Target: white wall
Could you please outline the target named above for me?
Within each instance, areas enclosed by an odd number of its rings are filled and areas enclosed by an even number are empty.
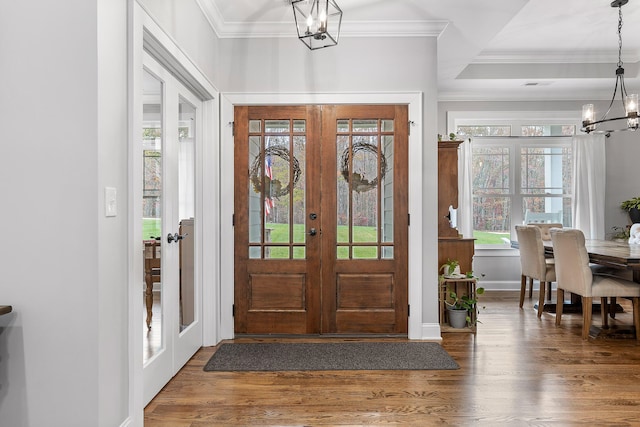
[[[128,158],[127,59],[127,0],[98,0],[97,27],[98,40],[97,123],[97,158],[93,160],[98,181],[92,197],[97,198],[98,240],[98,269],[97,273],[98,297],[98,425],[106,427],[121,425],[129,416],[129,337],[128,248]],[[105,217],[104,200],[105,187],[114,187],[117,192],[117,217]]]
[[[605,229],[608,234],[613,226],[624,226],[630,223],[628,215],[619,208],[620,202],[632,197],[640,196],[640,188],[633,177],[638,167],[636,159],[640,158],[640,132],[618,132],[612,134],[606,141],[606,175],[605,214]],[[455,111],[571,111],[580,114],[584,100],[575,101],[497,102],[486,101],[482,102],[438,102],[438,133],[447,134],[447,113]],[[515,289],[519,288],[520,272],[519,258],[515,256],[497,256],[489,251],[479,251],[474,260],[474,270],[488,275],[482,281],[488,288],[499,289]],[[597,111],[606,111],[610,101],[600,101],[594,102]]]
[[[0,148],[0,191],[3,207],[0,214],[5,244],[0,247],[2,278],[0,282],[0,304],[12,304],[15,312],[0,318],[0,423],[7,426],[88,426],[121,424],[127,416],[127,348],[126,317],[123,313],[126,290],[126,225],[123,216],[107,220],[101,213],[102,187],[104,183],[125,190],[127,164],[122,155],[126,137],[126,95],[125,72],[126,0],[71,0],[64,3],[36,0],[28,2],[4,2],[0,16],[0,122],[4,131]],[[121,212],[126,212],[126,205],[120,203]],[[102,16],[98,29],[98,8]]]

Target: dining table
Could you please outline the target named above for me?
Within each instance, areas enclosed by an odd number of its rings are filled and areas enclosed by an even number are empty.
[[[595,239],[585,239],[585,246],[589,257],[590,263],[599,265],[608,268],[610,273],[615,274],[616,271],[623,272],[626,270],[632,271],[633,281],[640,283],[640,244],[630,244],[626,241],[622,241]],[[571,294],[570,300],[563,302],[563,313],[581,312],[581,301],[580,296]],[[553,245],[551,241],[543,241],[545,253],[548,257],[553,257]],[[550,299],[545,302],[544,311],[555,312],[556,308],[556,302]],[[619,335],[627,335],[634,331],[629,331],[622,328],[613,328],[608,334],[616,333]],[[618,305],[612,305],[611,310],[611,315],[615,317],[615,312],[619,312],[623,309]],[[594,312],[599,311],[599,304],[594,302]],[[595,335],[603,332],[601,329],[592,327],[595,331]],[[518,248],[518,242],[512,241],[511,247]]]
[[[590,262],[596,264],[616,269],[627,270],[632,270],[634,281],[640,283],[640,245],[636,244],[630,244],[626,241],[619,241],[592,239],[586,239],[585,246],[589,255]],[[549,244],[545,244],[545,251],[553,255],[553,248],[550,241]]]
[[[614,269],[625,270],[631,270],[633,273],[633,281],[640,283],[640,244],[630,244],[625,241],[619,241],[595,239],[585,239],[585,246],[591,263],[600,265]],[[553,246],[552,241],[543,241],[546,256],[553,257]],[[519,246],[517,241],[511,241],[511,247],[518,249]]]

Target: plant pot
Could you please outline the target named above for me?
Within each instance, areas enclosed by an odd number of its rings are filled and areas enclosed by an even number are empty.
[[[447,308],[448,312],[449,323],[451,327],[459,329],[466,327],[467,323],[466,319],[467,315],[467,309],[459,309]]]
[[[631,208],[629,211],[629,216],[633,224],[638,223],[640,223],[640,210],[637,208]]]
[[[452,270],[445,269],[445,277],[448,278],[454,277],[459,277],[461,274],[460,266],[458,265]]]

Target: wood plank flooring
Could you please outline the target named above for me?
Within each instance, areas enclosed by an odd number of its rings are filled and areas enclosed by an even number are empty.
[[[555,327],[555,314],[544,313],[540,320],[532,308],[536,297],[525,301],[525,309],[518,309],[518,292],[487,292],[483,297],[477,335],[457,333],[444,334],[442,345],[462,368],[454,371],[387,371],[231,373],[202,371],[203,366],[215,351],[215,347],[202,348],[145,409],[145,427],[253,426],[353,426],[376,425],[438,426],[497,425],[520,426],[640,426],[640,345],[633,339],[581,339],[581,314],[563,314],[561,327]],[[613,324],[631,324],[631,305],[625,300],[622,304],[626,312],[617,314]],[[594,312],[594,324],[600,324],[600,316]],[[252,341],[245,338],[236,341]]]

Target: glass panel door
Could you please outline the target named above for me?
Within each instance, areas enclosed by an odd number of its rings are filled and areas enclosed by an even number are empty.
[[[144,252],[144,296],[145,314],[144,325],[145,333],[143,357],[144,363],[161,352],[164,347],[162,335],[162,289],[161,274],[162,266],[161,262],[162,250],[162,153],[163,143],[162,139],[163,131],[163,82],[145,69],[143,73],[143,123],[141,148],[143,153],[143,211],[142,226],[145,251]]]
[[[195,172],[194,168],[195,154],[196,108],[181,96],[179,100],[178,113],[178,193],[179,223],[177,227],[179,234],[180,263],[179,267],[180,279],[180,306],[179,327],[181,332],[194,322],[195,316],[195,305],[194,292],[195,288],[194,259],[194,241],[195,195]]]
[[[174,235],[174,243],[177,243],[178,254],[175,267],[178,273],[178,286],[176,294],[177,310],[173,326],[175,346],[174,351],[174,373],[187,362],[192,355],[200,348],[202,341],[201,284],[197,273],[198,262],[199,222],[196,199],[198,187],[196,177],[196,171],[200,134],[199,130],[202,123],[202,102],[182,85],[176,84],[177,92],[174,99],[177,104],[177,142],[176,146],[177,186],[174,201],[174,223],[172,228]]]
[[[143,237],[145,241],[145,278],[144,293],[145,315],[143,326],[146,331],[144,338],[144,402],[148,403],[198,349],[202,344],[201,299],[201,286],[198,279],[198,233],[196,173],[198,141],[202,102],[175,79],[176,78],[149,56],[145,54],[143,77],[143,127],[142,131],[143,169]]]

